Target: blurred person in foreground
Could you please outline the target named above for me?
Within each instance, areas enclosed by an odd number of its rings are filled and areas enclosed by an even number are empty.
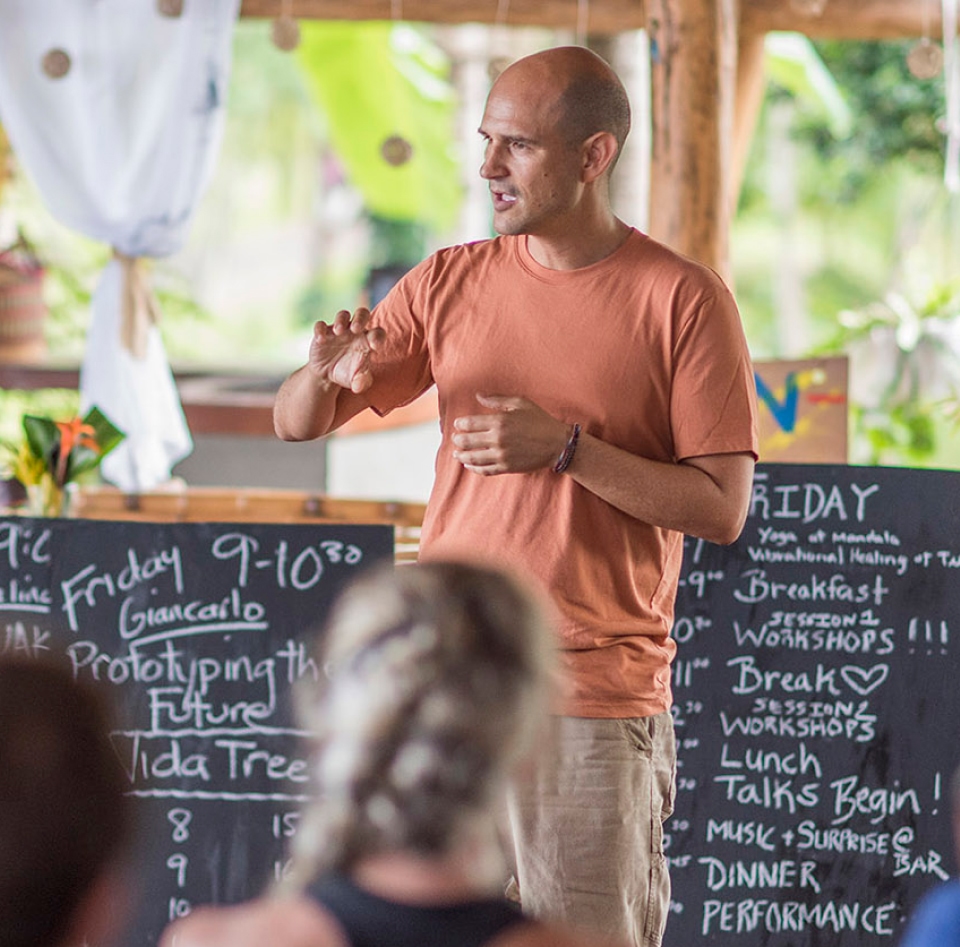
[[[130,822],[121,766],[109,740],[109,716],[98,695],[76,683],[67,669],[35,660],[0,658],[0,947],[63,947],[86,944],[102,947],[116,934],[127,905],[127,890],[122,878],[120,856],[128,837]]]
[[[497,569],[454,562],[377,569],[356,581],[337,601],[319,644],[319,664],[327,673],[313,692],[300,695],[300,725],[312,735],[315,800],[306,808],[293,842],[291,871],[274,894],[239,906],[201,908],[167,928],[160,947],[482,947],[597,947],[614,945],[526,917],[502,895],[505,870],[496,820],[506,780],[520,768],[544,735],[550,690],[552,646],[540,604],[524,587]]]
[[[960,947],[960,878],[952,877],[927,894],[921,901],[909,919],[900,947]],[[960,866],[960,766],[952,777],[950,794],[955,858]]]

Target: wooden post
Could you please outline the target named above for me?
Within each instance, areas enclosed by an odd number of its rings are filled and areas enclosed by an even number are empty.
[[[765,45],[765,34],[741,31],[738,50],[735,104],[729,186],[729,195],[731,216],[735,215],[746,167],[766,89],[766,79],[764,67]]]
[[[686,254],[709,265],[727,278],[729,274],[728,236],[731,211],[728,168],[736,87],[737,0],[651,0],[648,7],[648,27],[651,43],[653,112],[650,227],[651,235]]]

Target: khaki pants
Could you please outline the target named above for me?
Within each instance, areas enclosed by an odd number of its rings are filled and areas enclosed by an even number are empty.
[[[660,947],[669,905],[671,887],[663,850],[663,823],[673,811],[676,761],[673,721],[669,712],[652,717],[621,719],[551,718],[552,744],[511,789],[507,804],[515,858],[514,868],[524,909],[537,917],[562,921],[577,927],[621,938],[640,947]]]

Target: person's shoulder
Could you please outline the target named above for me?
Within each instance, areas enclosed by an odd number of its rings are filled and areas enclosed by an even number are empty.
[[[960,881],[954,878],[929,892],[921,901],[909,919],[902,943],[903,947],[920,947],[924,945],[935,944],[939,947],[958,947],[960,943]]]
[[[492,270],[497,270],[517,259],[515,238],[498,237],[446,246],[434,251],[424,260],[408,273],[404,279],[408,286],[419,292],[433,294],[447,287],[461,287],[473,280],[486,278]]]
[[[435,250],[428,259],[447,264],[458,264],[465,263],[473,265],[480,261],[511,258],[515,257],[516,237],[499,235],[495,237],[460,243],[447,246]]]
[[[577,932],[559,925],[538,921],[531,921],[510,928],[504,933],[489,943],[488,947],[630,947],[625,941]]]
[[[634,228],[627,241],[625,247],[637,260],[641,264],[646,275],[654,274],[667,281],[690,284],[704,288],[714,288],[726,291],[727,287],[720,275],[711,267],[677,250]]]
[[[201,907],[168,926],[158,947],[261,947],[265,943],[275,947],[349,947],[348,942],[334,918],[313,901],[304,897],[288,898],[263,898],[235,906]]]

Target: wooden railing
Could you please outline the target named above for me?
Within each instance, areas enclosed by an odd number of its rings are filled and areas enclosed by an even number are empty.
[[[420,531],[425,508],[422,503],[342,498],[292,490],[245,488],[191,487],[180,490],[127,493],[111,487],[94,486],[80,488],[71,506],[71,515],[91,519],[179,522],[225,522],[393,524],[395,539],[395,556],[398,561],[414,561],[418,554]]]

